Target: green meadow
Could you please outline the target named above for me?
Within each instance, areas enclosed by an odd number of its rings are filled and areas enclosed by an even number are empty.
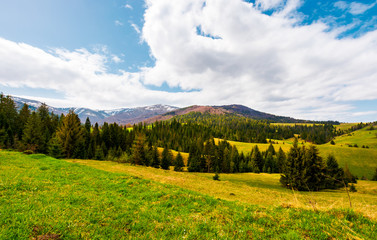
[[[336,158],[339,164],[343,167],[347,165],[352,173],[356,175],[360,178],[364,176],[369,179],[372,177],[377,167],[377,130],[369,130],[369,127],[364,128],[345,135],[339,136],[334,139],[335,145],[329,143],[321,145],[316,145],[320,151],[320,155],[325,159],[329,154],[333,154]],[[249,153],[257,145],[260,150],[265,151],[269,146],[269,144],[251,143],[238,142],[234,141],[228,141],[233,145],[237,146],[239,152]],[[275,150],[277,150],[281,147],[285,152],[289,151],[293,143],[293,139],[279,140],[274,140],[272,139]],[[299,145],[309,145],[312,143],[307,143],[299,140]],[[362,148],[363,145],[369,148]],[[355,143],[358,147],[354,147]],[[347,124],[348,127],[352,125]],[[219,139],[215,140],[219,142]]]
[[[122,172],[106,171],[63,160],[59,160],[40,154],[30,155],[14,152],[0,151],[0,239],[176,239],[180,238],[191,239],[337,239],[375,239],[377,235],[376,230],[376,221],[356,211],[345,208],[323,210],[298,208],[287,203],[279,206],[255,205],[240,201],[227,201],[199,191],[195,191],[170,184],[141,178],[139,175]],[[167,173],[201,177],[204,181],[203,188],[211,180],[209,175],[182,173],[154,169],[162,174]],[[109,162],[89,161],[100,164],[116,164],[127,169],[128,165]],[[277,198],[272,195],[267,198]],[[150,169],[145,167],[139,169]]]

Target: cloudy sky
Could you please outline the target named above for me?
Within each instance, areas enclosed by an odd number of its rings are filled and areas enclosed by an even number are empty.
[[[176,106],[242,104],[254,109],[275,114],[313,120],[377,121],[377,0],[338,1],[284,0],[144,0],[1,0],[0,5],[0,92],[42,101],[53,106],[77,106],[101,109],[142,106],[162,103]]]

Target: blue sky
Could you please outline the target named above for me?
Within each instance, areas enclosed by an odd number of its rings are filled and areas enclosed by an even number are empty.
[[[1,0],[0,8],[0,91],[9,94],[37,99],[54,106],[83,106],[97,109],[139,106],[162,103],[178,106],[198,104],[208,105],[243,104],[255,109],[275,114],[315,120],[366,121],[377,121],[377,5],[375,0],[349,1],[258,0],[254,1],[230,0],[173,0],[67,0],[63,1],[35,0]]]

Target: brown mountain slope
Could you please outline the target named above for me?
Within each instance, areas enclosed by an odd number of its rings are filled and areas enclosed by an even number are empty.
[[[179,109],[160,115],[149,118],[143,121],[146,123],[152,123],[158,121],[162,121],[170,119],[174,117],[175,116],[184,115],[193,112],[208,113],[217,115],[221,115],[227,113],[231,113],[231,112],[221,107],[205,106],[201,106],[196,105],[188,107]]]

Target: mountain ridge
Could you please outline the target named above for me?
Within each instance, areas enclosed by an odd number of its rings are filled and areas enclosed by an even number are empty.
[[[85,122],[88,116],[92,123],[98,122],[96,123],[102,124],[105,122],[111,123],[126,124],[133,124],[141,122],[146,119],[161,114],[177,109],[177,107],[173,106],[158,104],[148,106],[132,108],[122,108],[107,110],[96,110],[88,108],[75,107],[69,108],[59,108],[47,105],[49,111],[59,115],[62,114],[67,114],[72,109],[80,118],[81,122]],[[25,103],[28,105],[30,110],[34,111],[44,103],[34,100],[18,97],[12,97],[18,109],[20,110]]]
[[[108,110],[95,110],[87,108],[57,108],[52,106],[48,106],[50,112],[54,112],[56,114],[66,114],[72,109],[80,118],[81,122],[84,122],[88,116],[90,120],[93,123],[103,124],[104,122],[111,123],[115,123],[123,125],[130,124],[136,124],[141,122],[149,124],[158,121],[168,120],[174,117],[194,112],[206,113],[218,115],[229,114],[233,114],[257,120],[268,120],[273,122],[288,123],[306,123],[310,122],[327,123],[339,123],[335,121],[312,121],[297,119],[290,117],[280,116],[255,110],[243,105],[237,104],[214,106],[194,105],[186,107],[180,108],[174,106],[158,104],[148,106],[131,108],[120,108]],[[20,110],[25,102],[31,110],[35,110],[43,103],[39,101],[17,97],[12,97]]]

